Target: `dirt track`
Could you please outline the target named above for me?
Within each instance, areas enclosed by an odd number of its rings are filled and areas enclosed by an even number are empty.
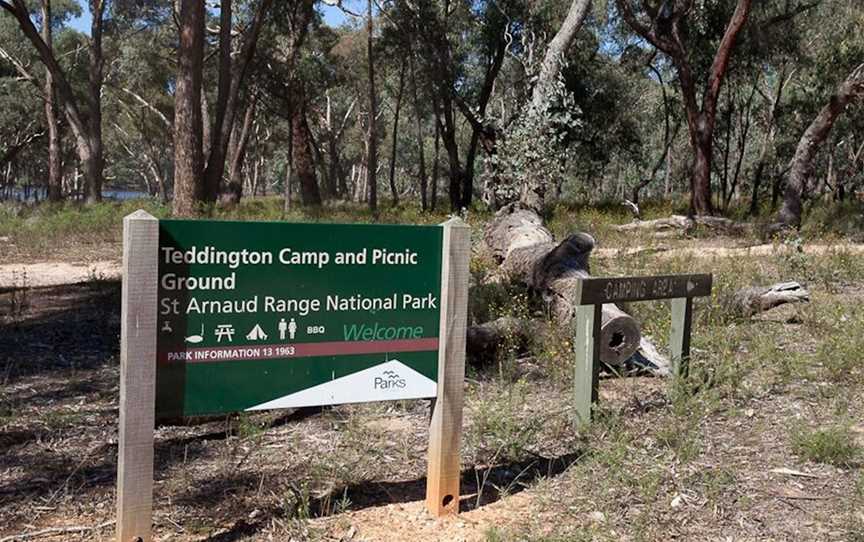
[[[104,280],[118,280],[121,276],[121,262],[112,260],[103,260],[87,263],[65,262],[44,262],[24,264],[0,264],[0,289],[28,287],[40,287],[65,285]],[[670,259],[678,257],[715,258],[768,256],[794,252],[796,248],[786,245],[762,244],[741,248],[709,247],[688,247],[670,248],[661,246],[649,247],[633,247],[621,249],[609,248],[599,248],[594,250],[594,256],[600,258],[611,258],[623,256],[632,256],[649,253],[660,259]],[[823,244],[806,245],[802,247],[804,254],[820,255],[832,252],[844,252],[857,255],[864,254],[864,244],[853,244],[846,243],[833,245]]]

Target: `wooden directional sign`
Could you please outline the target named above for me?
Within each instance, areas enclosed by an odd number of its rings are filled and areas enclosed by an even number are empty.
[[[154,418],[373,401],[434,398],[428,456],[427,507],[435,516],[458,512],[470,229],[457,218],[439,226],[401,226],[159,220],[140,210],[124,219],[124,249],[117,516],[117,542],[151,542]]]
[[[589,278],[580,280],[580,288],[575,299],[577,304],[575,338],[574,343],[576,358],[574,380],[574,394],[577,425],[587,424],[591,417],[592,405],[597,402],[599,393],[600,348],[602,304],[623,302],[670,299],[672,322],[670,333],[670,349],[673,374],[686,376],[688,369],[692,320],[692,298],[710,296],[713,277],[709,274]]]
[[[581,281],[581,295],[579,304],[587,305],[639,301],[677,298],[698,297],[710,295],[712,284],[712,274],[695,274],[693,275],[677,275],[634,277],[589,278]]]

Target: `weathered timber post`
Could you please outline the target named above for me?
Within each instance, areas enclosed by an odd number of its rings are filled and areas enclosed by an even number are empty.
[[[444,223],[443,241],[437,397],[433,403],[429,437],[426,505],[431,514],[437,517],[458,513],[460,489],[460,454],[463,406],[463,394],[470,249],[470,229],[462,220],[455,218]]]
[[[673,375],[686,377],[689,372],[690,346],[690,340],[692,321],[692,296],[683,298],[675,298],[670,301],[671,311],[670,348]]]
[[[121,326],[119,419],[116,542],[150,542],[152,538],[152,498],[154,459],[154,439],[157,314],[157,292],[159,223],[156,218],[140,210],[125,217],[123,221],[123,264]]]

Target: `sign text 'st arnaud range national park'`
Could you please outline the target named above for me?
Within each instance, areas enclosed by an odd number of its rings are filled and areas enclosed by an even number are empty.
[[[159,261],[157,415],[180,416],[368,401],[436,397],[443,228],[436,226],[341,225],[161,220],[159,236]]]

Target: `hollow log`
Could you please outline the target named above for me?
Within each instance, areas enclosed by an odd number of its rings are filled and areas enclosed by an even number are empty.
[[[575,314],[574,296],[580,279],[590,277],[588,259],[595,242],[591,236],[581,232],[572,235],[560,243],[556,243],[550,231],[543,226],[542,218],[532,210],[516,205],[509,205],[498,211],[495,218],[487,227],[483,237],[493,256],[501,265],[489,280],[497,282],[512,281],[522,283],[542,296],[557,324],[569,326]],[[600,346],[600,359],[609,365],[619,366],[638,349],[641,337],[638,322],[614,305],[603,305]]]
[[[739,290],[733,294],[727,304],[734,313],[744,317],[750,317],[761,312],[767,311],[783,304],[808,302],[810,298],[809,292],[799,282],[781,282],[767,287],[752,287]]]

